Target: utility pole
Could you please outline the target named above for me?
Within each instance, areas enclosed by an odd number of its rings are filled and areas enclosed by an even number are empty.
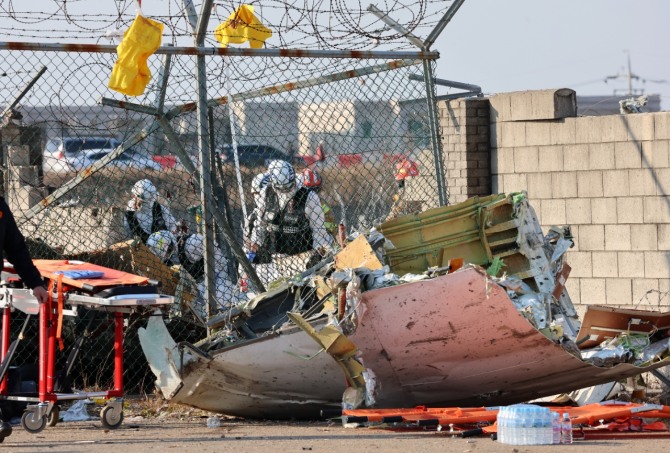
[[[644,88],[633,88],[633,80],[640,81],[644,84],[648,81],[654,83],[669,83],[665,80],[655,80],[645,79],[636,74],[632,70],[630,52],[626,49],[627,59],[627,72],[608,76],[605,77],[604,82],[606,83],[610,80],[614,80],[624,78],[627,82],[627,90],[615,89],[613,93],[615,95],[622,94],[628,96],[636,96],[644,94]],[[621,93],[622,91],[626,91],[625,93]]]

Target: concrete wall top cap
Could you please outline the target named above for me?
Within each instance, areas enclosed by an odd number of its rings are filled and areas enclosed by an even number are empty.
[[[491,108],[491,119],[496,122],[515,121],[544,120],[558,119],[577,116],[576,92],[568,88],[559,88],[557,89],[531,90],[498,94],[490,98]]]

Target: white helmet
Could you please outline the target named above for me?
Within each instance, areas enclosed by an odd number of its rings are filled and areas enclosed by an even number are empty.
[[[184,252],[186,257],[189,261],[194,262],[198,261],[203,258],[205,249],[204,238],[201,234],[194,234],[187,238],[184,244]]]
[[[131,191],[133,195],[137,196],[139,198],[144,202],[151,204],[158,200],[158,192],[156,188],[151,181],[147,179],[143,179],[136,182]]]
[[[262,188],[266,187],[269,184],[270,178],[268,173],[262,173],[255,176],[252,181],[251,186],[251,193],[260,193]]]
[[[270,176],[270,181],[274,189],[280,191],[287,191],[293,187],[295,183],[295,172],[291,164],[285,161],[277,160],[271,162],[267,169]]]
[[[151,251],[163,261],[168,260],[174,251],[176,243],[176,240],[173,234],[165,230],[161,230],[151,234],[147,240],[147,245]]]

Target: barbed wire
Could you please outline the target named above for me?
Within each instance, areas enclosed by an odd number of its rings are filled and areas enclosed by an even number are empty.
[[[295,0],[253,0],[246,3],[255,7],[256,14],[264,25],[273,31],[273,36],[264,44],[268,48],[284,48],[368,50],[398,50],[415,48],[399,32],[390,28],[367,9],[374,0],[321,0],[317,1]],[[76,0],[36,0],[27,4],[10,0],[0,0],[0,40],[52,41],[57,40],[100,40],[111,31],[124,31],[135,18],[137,2],[129,0],[98,1]],[[388,0],[374,2],[375,6],[410,32],[420,37],[426,37],[442,17],[449,3],[441,0]],[[141,6],[144,15],[165,25],[163,44],[192,45],[192,32],[182,0],[169,0],[158,2],[145,1]],[[241,3],[237,1],[219,1],[214,3],[207,38],[207,45],[219,46],[213,35],[214,28],[226,19]],[[195,8],[199,13],[202,2],[196,2]]]

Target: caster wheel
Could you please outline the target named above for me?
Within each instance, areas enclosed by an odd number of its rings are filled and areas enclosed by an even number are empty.
[[[52,427],[56,426],[59,421],[59,417],[60,409],[58,406],[54,405],[51,411],[47,417],[47,426]]]
[[[21,425],[24,430],[32,434],[38,433],[42,431],[46,427],[47,423],[47,417],[43,417],[38,419],[35,413],[31,411],[25,411],[21,418]]]
[[[119,427],[123,421],[123,414],[122,410],[117,411],[111,406],[107,406],[102,409],[100,414],[101,422],[104,427],[108,429],[115,429]]]

